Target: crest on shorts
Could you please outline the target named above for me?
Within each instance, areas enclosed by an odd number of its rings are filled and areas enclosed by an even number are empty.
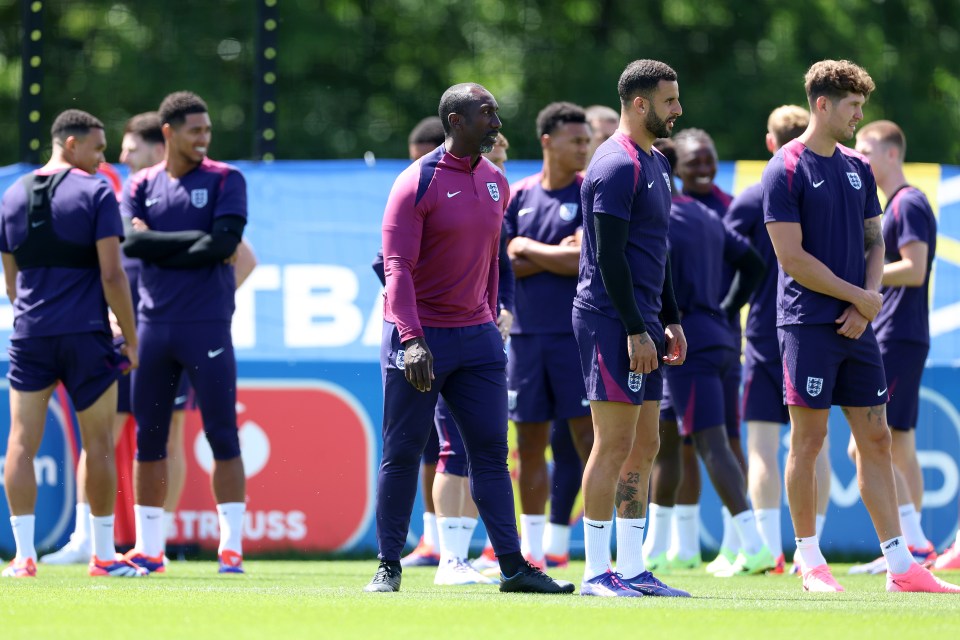
[[[643,374],[636,373],[630,372],[628,376],[628,387],[633,393],[639,392],[642,386]]]
[[[809,396],[814,397],[818,396],[821,393],[823,385],[823,378],[807,377],[806,390]]]
[[[859,174],[855,172],[847,172],[846,174],[850,183],[855,189],[860,190],[862,185],[862,183]]]
[[[508,410],[515,411],[517,407],[518,399],[518,390],[508,390],[507,395],[507,400]]]
[[[572,221],[577,215],[579,211],[579,203],[562,203],[559,207],[559,217],[564,221]]]
[[[191,191],[191,203],[194,207],[201,208],[207,204],[208,200],[208,190],[204,188],[205,189],[195,189]]]
[[[405,370],[405,350],[402,349],[397,351],[396,355],[395,362],[397,369],[401,370]]]
[[[498,186],[496,182],[487,182],[486,185],[491,197],[495,202],[499,202],[500,198],[500,194]]]
[[[662,175],[667,185],[668,189],[671,189],[672,186],[671,183],[670,175],[668,173],[664,172],[663,171]]]

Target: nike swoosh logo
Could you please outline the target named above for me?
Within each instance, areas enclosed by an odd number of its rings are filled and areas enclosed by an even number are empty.
[[[158,197],[157,198],[153,198],[145,200],[145,205],[146,207],[150,207],[157,203],[162,199]]]
[[[32,222],[31,225],[32,228],[37,228],[41,226],[46,223],[45,219],[40,221]]]
[[[523,208],[518,211],[518,216],[523,216],[535,211],[535,208]]]
[[[649,190],[652,187],[656,181],[652,181],[647,185]]]
[[[599,529],[603,529],[604,528],[603,525],[595,525],[591,523],[587,523],[588,525],[588,526]]]
[[[146,515],[146,519],[151,520],[152,520],[156,519],[160,517],[159,515]]]
[[[462,192],[461,191],[457,191],[457,192],[450,193],[452,192],[447,192],[447,194],[446,194],[448,198],[452,198]]]
[[[214,359],[215,358],[224,352],[224,348],[220,348],[216,350],[208,350],[208,354],[207,352],[208,358]]]
[[[814,182],[812,186],[815,188],[819,188],[825,181],[826,180],[822,180],[818,182]]]
[[[632,528],[640,529],[642,530],[646,527],[638,526],[631,525]]]
[[[881,396],[886,393],[887,389],[888,388],[885,388],[877,392],[877,397]]]

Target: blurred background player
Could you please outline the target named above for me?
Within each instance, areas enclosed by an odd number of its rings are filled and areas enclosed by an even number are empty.
[[[936,558],[936,550],[923,532],[921,518],[924,483],[916,449],[916,428],[919,411],[920,383],[930,344],[929,319],[929,282],[936,249],[937,222],[926,196],[908,183],[903,170],[906,147],[905,135],[898,125],[888,120],[879,120],[862,127],[856,137],[856,149],[868,159],[879,188],[887,198],[882,224],[885,252],[881,291],[883,305],[873,324],[882,356],[890,398],[886,409],[892,440],[891,447],[897,491],[901,527],[909,549],[919,563],[930,566]],[[851,572],[881,573],[887,570],[885,558],[881,555],[875,562],[852,568]],[[851,453],[856,456],[856,443],[851,439]]]
[[[129,286],[121,265],[119,243],[123,230],[114,193],[106,183],[94,177],[107,145],[102,122],[84,111],[68,110],[59,115],[52,126],[53,150],[51,158],[42,169],[13,184],[4,195],[0,212],[0,247],[8,296],[14,308],[14,331],[11,339],[9,368],[11,420],[4,476],[17,554],[1,575],[5,577],[35,577],[34,513],[37,491],[33,462],[41,443],[50,397],[58,380],[64,384],[76,409],[83,446],[90,454],[84,489],[90,500],[89,517],[93,551],[88,571],[91,576],[136,577],[147,573],[126,560],[117,559],[114,544],[114,507],[117,483],[112,430],[117,404],[117,379],[125,365],[128,369],[138,367],[137,340]],[[126,342],[120,351],[129,361],[124,363],[112,344],[106,305],[114,311]]]
[[[197,396],[205,433],[213,453],[212,483],[220,524],[219,569],[221,573],[242,573],[242,528],[245,509],[245,480],[236,420],[236,364],[230,328],[236,283],[233,267],[247,217],[245,179],[233,166],[208,159],[207,152],[211,139],[211,122],[205,102],[192,92],[178,92],[166,96],[159,109],[166,146],[163,163],[136,174],[129,182],[121,207],[132,229],[124,247],[128,256],[142,258],[139,307],[141,359],[145,364],[133,381],[133,410],[138,424],[135,476],[137,544],[126,557],[151,571],[163,570],[164,523],[163,512],[167,491],[167,444],[171,417],[181,373],[186,372]]]
[[[739,351],[729,327],[730,318],[739,312],[762,277],[764,268],[762,260],[743,236],[726,228],[718,214],[691,198],[676,194],[672,199],[668,240],[675,291],[684,329],[698,338],[689,352],[684,366],[668,368],[665,372],[672,416],[661,414],[661,447],[655,463],[652,502],[662,507],[672,507],[679,480],[681,435],[692,439],[698,456],[702,459],[722,503],[731,514],[743,547],[729,569],[715,574],[723,577],[762,573],[775,567],[775,559],[760,537],[753,514],[747,502],[745,477],[727,439],[724,382],[729,367],[740,367]],[[667,545],[666,517],[653,520],[645,551],[646,556],[663,564]],[[655,144],[675,168],[676,154],[670,139],[660,139]],[[725,289],[724,273],[729,270],[735,273],[729,290]]]
[[[585,461],[592,445],[592,423],[569,314],[576,291],[580,249],[577,233],[581,227],[580,188],[583,179],[579,172],[586,167],[590,131],[583,108],[569,102],[553,102],[542,109],[537,116],[537,131],[543,155],[542,172],[513,183],[510,202],[505,215],[505,232],[516,281],[517,316],[511,332],[508,363],[508,414],[517,427],[518,479],[521,507],[521,551],[530,563],[545,569],[543,542],[546,520],[545,510],[551,482],[544,453],[551,439],[551,420],[566,420],[580,457]],[[583,466],[579,458],[570,466],[562,459],[554,464],[554,473],[581,479]],[[569,508],[563,520],[569,522]]]
[[[620,114],[614,109],[604,105],[591,105],[585,109],[587,123],[590,127],[591,133],[591,138],[588,150],[587,165],[590,162],[598,147],[615,133],[619,127],[620,119]]]
[[[714,183],[718,166],[718,155],[712,137],[703,129],[689,128],[677,133],[675,140],[677,157],[676,174],[680,178],[682,194],[698,201],[723,218],[733,198]],[[677,507],[674,511],[674,527],[676,531],[669,555],[673,566],[680,568],[691,568],[699,565],[700,514],[699,505],[701,486],[700,472],[691,438],[684,438],[682,452],[683,469]],[[741,366],[727,368],[723,383],[726,432],[731,449],[745,476],[747,469],[741,445],[739,407]],[[717,558],[706,567],[709,572],[728,570],[740,550],[740,543],[729,510],[725,506],[721,509],[723,521],[723,534]],[[731,330],[734,334],[739,363],[741,344],[740,317],[731,317]],[[732,281],[732,272],[726,267],[722,290],[727,291]]]
[[[509,141],[502,132],[498,132],[497,138],[491,151],[482,155],[493,163],[504,175],[506,171],[505,164],[508,159]]]
[[[637,60],[628,64],[617,82],[622,112],[618,131],[596,150],[582,185],[583,243],[573,315],[573,323],[594,426],[594,442],[584,473],[583,482],[586,561],[580,593],[586,596],[621,597],[654,596],[685,597],[689,593],[666,586],[645,568],[642,552],[650,471],[659,446],[658,420],[663,378],[658,364],[681,365],[686,357],[686,343],[672,289],[667,244],[670,198],[670,169],[667,160],[652,145],[657,137],[669,137],[677,118],[682,114],[676,71],[656,60]],[[611,569],[612,509],[616,514],[617,571]]]
[[[777,560],[776,574],[784,571],[783,547],[781,528],[782,478],[778,454],[781,440],[781,425],[789,423],[789,414],[783,400],[783,372],[776,330],[777,265],[773,247],[763,221],[762,185],[758,183],[747,188],[733,200],[724,218],[725,224],[748,239],[764,260],[766,270],[759,286],[750,298],[745,330],[746,342],[744,367],[743,416],[747,426],[748,472],[749,493],[757,523],[764,541]],[[809,112],[798,105],[784,105],[770,113],[767,124],[766,147],[771,154],[801,134],[809,124]],[[816,461],[817,497],[816,533],[819,538],[822,534],[829,500],[831,476],[828,442],[826,438]]]

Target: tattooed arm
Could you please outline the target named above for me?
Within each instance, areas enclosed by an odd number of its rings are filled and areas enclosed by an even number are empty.
[[[864,221],[864,246],[866,265],[866,274],[864,288],[870,291],[879,291],[883,275],[884,257],[885,247],[883,237],[880,217],[872,217]]]

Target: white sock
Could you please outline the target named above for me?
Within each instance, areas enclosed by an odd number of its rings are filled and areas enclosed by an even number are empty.
[[[164,511],[164,533],[163,538],[164,546],[163,548],[165,553],[167,542],[170,538],[175,538],[177,534],[176,529],[176,516],[175,512],[168,512]]]
[[[819,541],[817,536],[804,538],[796,538],[797,554],[799,554],[801,567],[804,571],[827,563],[819,548]]]
[[[114,542],[114,514],[106,516],[90,516],[91,538],[92,536],[94,554],[99,560],[112,562],[115,558],[116,554],[116,550]]]
[[[721,542],[720,548],[734,553],[735,554],[739,552],[741,543],[731,515],[729,511],[726,507],[722,507],[723,535]]]
[[[478,519],[469,517],[460,517],[461,532],[458,553],[458,557],[462,559],[468,558],[470,545],[474,532],[478,524]]]
[[[545,529],[544,540],[544,551],[545,555],[558,556],[567,556],[569,552],[570,533],[571,529],[569,525],[561,525],[548,522]]]
[[[771,508],[767,509],[755,509],[754,514],[759,531],[764,543],[770,550],[775,559],[778,559],[783,553],[781,523],[781,512],[780,508]]]
[[[163,508],[139,505],[134,504],[136,539],[135,548],[141,553],[149,557],[156,557],[163,551],[164,541],[163,533],[164,523],[163,517],[164,513]]]
[[[438,549],[439,540],[437,526],[437,519],[435,513],[428,512],[424,512],[423,517],[423,523],[424,525],[423,532],[424,543],[429,546],[435,551]]]
[[[37,559],[37,555],[34,544],[35,517],[34,513],[29,515],[11,516],[10,520],[16,545],[16,558],[21,559],[32,558],[35,562]]]
[[[648,527],[643,546],[643,554],[645,558],[651,558],[666,552],[670,546],[671,533],[674,508],[650,503],[648,510]]]
[[[617,558],[617,572],[622,574],[627,579],[635,577],[645,571],[645,566],[642,549],[646,518],[631,519],[616,517]]]
[[[742,551],[748,555],[753,555],[761,551],[764,545],[763,541],[759,533],[756,521],[753,513],[749,508],[732,517],[732,522],[740,540],[740,546]]]
[[[886,559],[889,572],[895,574],[902,574],[909,570],[911,565],[915,563],[915,561],[908,549],[904,536],[900,536],[881,543],[881,548],[883,555]]]
[[[584,580],[589,580],[610,570],[611,560],[610,542],[611,538],[612,520],[602,521],[595,521],[584,517],[584,540],[586,561],[584,571]]]
[[[960,547],[960,527],[958,527],[958,528],[955,540],[955,546],[956,544],[959,549]]]
[[[816,536],[818,540],[822,538],[824,528],[826,519],[826,514],[816,514],[815,526]]]
[[[461,517],[446,517],[440,516],[436,518],[438,537],[438,546],[440,558],[440,563],[443,564],[457,559],[462,536],[461,521]]]
[[[75,529],[71,539],[75,540],[78,544],[82,544],[89,545],[90,539],[90,518],[91,516],[89,504],[85,503],[77,503],[75,508],[76,518]]]
[[[542,561],[544,557],[543,546],[543,536],[546,523],[546,516],[542,514],[521,514],[520,518],[521,528],[521,553],[526,557],[536,561]]]
[[[671,546],[672,555],[677,558],[686,559],[696,556],[700,553],[700,527],[699,504],[685,505],[677,504],[673,510],[673,523],[674,531]]]
[[[242,555],[242,536],[245,507],[245,502],[233,502],[231,503],[221,503],[217,505],[217,509],[220,529],[220,542],[218,550],[218,555],[228,550]]]
[[[914,505],[912,503],[899,506],[900,521],[903,535],[908,546],[920,549],[925,549],[929,547],[930,543],[922,529],[920,514],[916,510]]]

